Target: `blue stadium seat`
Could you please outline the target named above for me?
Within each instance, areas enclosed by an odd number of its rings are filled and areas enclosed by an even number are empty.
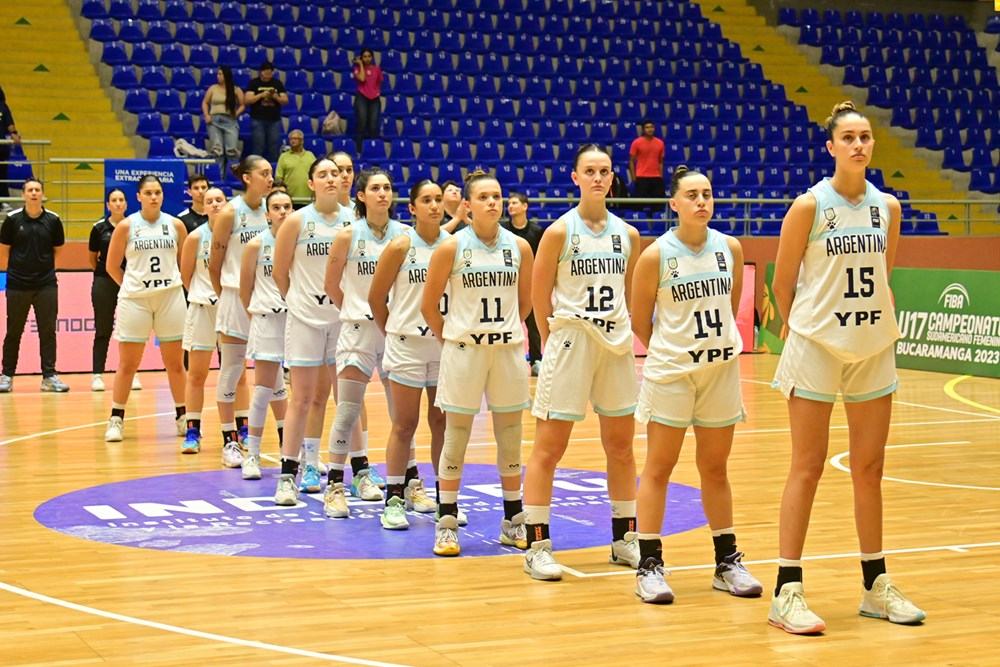
[[[145,35],[141,21],[133,19],[126,19],[119,22],[117,35],[117,39],[128,43],[145,41]],[[99,21],[92,22],[91,39],[102,41],[107,41],[106,39],[102,39],[95,37],[94,30]]]
[[[169,87],[165,72],[162,67],[156,66],[141,67],[141,74],[140,85],[149,90],[160,90]]]
[[[442,142],[434,139],[426,139],[420,142],[418,159],[425,163],[436,164],[444,161],[444,152]]]
[[[210,0],[192,0],[191,5],[191,10],[190,14],[193,21],[200,23],[213,23],[218,20],[218,16],[215,10],[215,3]]]
[[[108,14],[107,9],[103,0],[83,0],[81,11],[82,17],[90,20],[101,19],[108,19]]]
[[[156,102],[154,106],[155,110],[163,114],[167,114],[181,112],[183,109],[179,92],[172,89],[159,89],[156,94]]]
[[[410,112],[414,116],[424,118],[431,118],[437,115],[437,106],[434,98],[426,95],[420,95],[412,99],[413,107]]]
[[[160,20],[148,22],[146,32],[146,41],[155,44],[163,45],[168,44],[173,44],[177,41],[172,31],[168,22]]]
[[[113,19],[124,20],[133,19],[135,15],[132,9],[131,2],[130,0],[111,0],[109,6],[107,14]]]
[[[457,123],[457,129],[454,136],[464,141],[475,142],[482,138],[482,131],[479,120],[471,118],[460,118]]]
[[[129,63],[129,59],[124,42],[114,40],[110,41],[104,42],[102,48],[101,62],[102,62],[112,67],[125,65]]]
[[[150,138],[150,146],[147,158],[157,158],[174,157],[173,148],[173,138],[162,135]]]
[[[506,124],[502,119],[491,117],[485,120],[483,124],[483,138],[489,140],[499,142],[505,141],[508,137],[508,133],[506,128]]]
[[[330,112],[325,99],[323,95],[318,93],[307,93],[300,96],[299,103],[299,113],[316,118],[323,118]]]
[[[181,112],[169,114],[167,134],[175,138],[181,136],[188,137],[200,134],[195,130],[194,117],[192,114]]]
[[[448,141],[447,160],[457,165],[470,165],[473,160],[470,142],[460,139]]]
[[[194,90],[200,91],[201,87],[194,74],[192,68],[185,66],[183,67],[174,67],[171,71],[170,86],[180,92],[186,92]]]
[[[154,112],[143,112],[138,115],[136,133],[145,138],[150,138],[154,136],[159,136],[164,134],[164,128],[161,114]]]
[[[389,157],[395,162],[408,166],[416,160],[416,155],[413,142],[407,139],[398,139],[390,142]]]
[[[175,24],[173,31],[174,39],[178,43],[191,46],[193,50],[196,46],[208,48],[207,43],[203,43],[200,32],[195,23],[188,21],[184,21]],[[190,56],[189,61],[193,66],[195,63]],[[214,64],[214,57],[212,61]]]
[[[138,87],[138,80],[136,76],[134,67],[130,65],[121,65],[113,68],[112,72],[111,85],[119,89],[128,91]]]
[[[272,5],[271,14],[270,18],[272,23],[279,26],[292,26],[297,24],[298,20],[296,15],[296,11],[290,4],[284,3],[277,3]]]

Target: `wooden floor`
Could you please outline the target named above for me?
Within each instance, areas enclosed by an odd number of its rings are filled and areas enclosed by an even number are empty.
[[[634,597],[632,572],[608,564],[604,546],[556,554],[573,571],[559,583],[535,582],[521,571],[522,556],[445,559],[428,557],[431,544],[414,539],[412,560],[271,559],[180,553],[106,544],[68,536],[40,525],[32,515],[40,504],[64,493],[110,482],[219,468],[218,446],[210,445],[197,457],[181,457],[168,412],[171,406],[163,374],[143,374],[144,391],[132,395],[125,444],[107,446],[102,438],[111,395],[89,393],[89,376],[69,376],[69,395],[38,394],[36,378],[17,377],[13,394],[0,396],[0,506],[0,665],[301,665],[319,663],[378,665],[825,665],[1000,664],[1000,650],[990,637],[1000,622],[995,580],[1000,554],[1000,382],[903,370],[896,402],[884,485],[888,563],[896,581],[929,615],[923,626],[904,627],[857,616],[861,579],[853,524],[843,411],[837,407],[827,470],[818,495],[807,546],[806,588],[812,608],[826,620],[829,630],[818,637],[793,637],[766,625],[769,594],[757,600],[736,599],[711,589],[711,542],[707,527],[666,537],[664,551],[677,601],[669,606],[643,605]],[[778,505],[789,458],[787,419],[781,396],[768,387],[777,357],[743,355],[741,362],[749,421],[738,426],[731,468],[739,543],[752,570],[770,589],[776,570]],[[577,426],[565,467],[603,470],[595,418]],[[387,425],[381,386],[372,384],[370,458],[382,462]],[[673,482],[698,486],[691,445],[687,447]],[[492,463],[493,447],[472,447],[469,462]],[[473,443],[488,444],[488,430],[478,421]],[[535,432],[525,419],[525,461]],[[216,433],[215,412],[206,410],[206,433]],[[641,467],[646,441],[639,434],[635,448]]]

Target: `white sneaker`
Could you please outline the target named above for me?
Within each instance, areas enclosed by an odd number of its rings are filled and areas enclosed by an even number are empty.
[[[650,557],[637,569],[636,578],[635,594],[643,603],[664,604],[670,603],[675,599],[672,590],[665,580],[666,572],[661,562],[655,558]]]
[[[257,480],[261,479],[261,475],[260,462],[258,457],[251,454],[245,456],[241,465],[242,471],[242,479],[247,480]]]
[[[446,515],[440,518],[435,528],[435,541],[433,551],[435,555],[444,556],[458,556],[460,553],[460,547],[458,537],[458,526],[456,517],[450,515]]]
[[[124,429],[123,420],[121,417],[113,416],[109,420],[105,435],[105,442],[122,442],[124,435]]]
[[[134,375],[132,382],[131,391],[139,391],[143,389],[138,375]]]
[[[240,468],[244,460],[244,456],[237,442],[227,442],[222,449],[222,463],[224,467],[231,468]]]
[[[179,417],[175,421],[177,433],[178,437],[185,437],[187,433],[187,423],[186,414]]]
[[[735,552],[728,556],[717,566],[713,580],[713,589],[727,591],[731,594],[738,597],[756,597],[761,595],[763,589],[761,583],[749,573],[741,561],[744,554],[740,552]]]
[[[384,529],[391,530],[405,530],[409,528],[409,524],[406,515],[405,501],[397,496],[393,496],[388,500],[381,517],[381,524]]]
[[[352,478],[351,487],[351,492],[354,496],[366,501],[380,501],[384,499],[383,493],[371,478],[368,469],[362,469]]]
[[[457,521],[458,526],[463,527],[468,524],[468,519],[466,514],[465,514],[460,507],[458,510]],[[436,509],[434,521],[436,522],[440,520],[440,514]]]
[[[640,555],[637,532],[630,531],[625,534],[624,539],[613,541],[609,558],[610,563],[627,566],[636,569],[639,567]]]
[[[436,511],[437,506],[433,499],[430,498],[420,479],[412,479],[404,489],[404,498],[407,510],[412,510],[419,513],[428,513]]]
[[[105,384],[101,375],[99,374],[94,374],[92,378],[91,387],[90,387],[92,392],[104,392],[106,389]]]
[[[274,500],[275,504],[281,506],[295,506],[299,498],[299,492],[294,475],[282,474],[279,478],[278,486],[275,493]]]
[[[327,485],[324,495],[324,512],[328,517],[335,518],[347,518],[349,515],[349,508],[347,504],[344,484],[341,482],[332,483]]]
[[[562,571],[552,552],[552,544],[550,539],[534,541],[525,553],[524,571],[534,579],[551,581],[560,580],[562,576]]]
[[[772,625],[792,634],[810,634],[823,632],[826,628],[825,621],[809,610],[804,598],[803,586],[801,582],[789,582],[782,586],[777,596],[773,597],[768,616],[768,622]]]
[[[527,542],[525,518],[523,511],[513,516],[511,520],[503,519],[501,525],[501,533],[499,539],[500,543],[505,545],[512,546],[523,551],[527,549]]]
[[[862,601],[859,607],[859,613],[866,617],[886,619],[893,623],[902,624],[914,624],[922,622],[926,617],[926,613],[917,607],[900,591],[893,585],[888,574],[884,573],[876,578],[871,590],[864,590]]]

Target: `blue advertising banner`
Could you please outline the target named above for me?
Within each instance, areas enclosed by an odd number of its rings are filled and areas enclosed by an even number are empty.
[[[105,193],[116,186],[124,191],[128,205],[128,213],[135,213],[139,207],[136,197],[138,180],[146,174],[154,174],[162,181],[164,196],[162,211],[167,214],[176,216],[187,207],[187,185],[188,171],[184,161],[179,159],[107,159],[105,163]]]

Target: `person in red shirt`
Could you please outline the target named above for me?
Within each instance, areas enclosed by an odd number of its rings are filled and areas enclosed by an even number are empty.
[[[641,122],[642,134],[632,142],[629,153],[629,175],[634,185],[634,196],[638,198],[665,198],[666,194],[663,176],[663,168],[665,156],[665,146],[663,141],[655,135],[655,125],[651,120],[646,119]],[[664,205],[640,204],[643,209],[663,211]]]
[[[381,110],[381,88],[383,81],[383,72],[374,62],[374,54],[372,50],[364,48],[359,57],[355,57],[353,67],[353,77],[357,83],[357,91],[354,101],[357,151],[361,153],[363,139],[374,139],[379,137],[379,133]]]

